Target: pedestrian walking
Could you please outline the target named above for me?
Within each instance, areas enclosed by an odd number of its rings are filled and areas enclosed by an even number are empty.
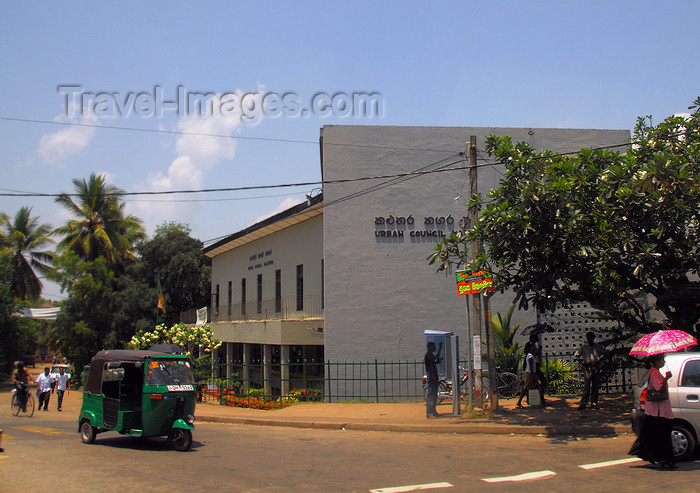
[[[62,407],[64,395],[65,391],[69,388],[69,378],[65,371],[64,367],[59,367],[59,373],[55,379],[56,380],[57,404],[57,410],[62,412]]]
[[[50,374],[50,368],[45,366],[44,373],[39,376],[36,381],[38,388],[37,392],[38,396],[38,408],[41,409],[43,404],[44,411],[48,411],[48,406],[52,389],[52,383],[54,382],[54,378]]]
[[[598,405],[598,397],[600,382],[600,365],[607,352],[602,345],[595,343],[595,332],[589,331],[586,335],[587,343],[582,346],[575,354],[575,358],[580,360],[584,370],[584,390],[578,409],[584,409],[590,401],[591,409],[597,409]]]
[[[426,401],[426,417],[428,418],[441,416],[436,410],[439,379],[438,365],[443,360],[440,356],[443,345],[441,341],[436,356],[435,352],[436,348],[433,341],[427,343],[427,351],[424,358],[428,389]]]
[[[535,359],[535,367],[537,380],[541,396],[541,405],[546,407],[547,403],[544,398],[547,387],[547,380],[541,368],[542,360],[542,352],[538,334],[530,334],[530,342],[533,346],[533,355]]]
[[[525,378],[524,384],[519,393],[519,397],[515,408],[522,408],[522,401],[530,389],[538,388],[538,382],[536,372],[536,362],[534,353],[536,349],[535,345],[531,342],[528,342],[525,346],[524,350],[525,356],[524,362]],[[541,387],[540,390],[541,401],[545,400],[544,399]]]
[[[644,420],[639,438],[634,443],[629,453],[653,464],[659,463],[664,468],[677,469],[672,444],[672,422],[674,418],[668,392],[668,380],[673,376],[669,370],[663,377],[659,369],[665,364],[665,354],[658,354],[650,357],[649,361],[651,368],[647,377],[647,399]]]

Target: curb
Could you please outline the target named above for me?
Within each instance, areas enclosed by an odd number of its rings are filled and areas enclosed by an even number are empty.
[[[237,417],[208,416],[204,415],[196,418],[200,422],[224,423],[257,426],[269,426],[332,430],[369,431],[451,434],[527,435],[558,436],[615,436],[626,435],[631,432],[629,426],[615,425],[585,426],[558,425],[542,426],[504,425],[485,423],[477,423],[461,421],[442,425],[401,424],[389,423],[359,423],[335,421],[321,421],[277,420]]]

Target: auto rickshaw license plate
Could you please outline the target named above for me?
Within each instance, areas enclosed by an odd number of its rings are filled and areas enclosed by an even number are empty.
[[[194,386],[192,385],[167,385],[167,387],[168,391],[172,392],[177,391],[194,391]]]

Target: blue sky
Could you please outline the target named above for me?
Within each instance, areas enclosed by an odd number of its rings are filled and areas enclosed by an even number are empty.
[[[325,124],[538,127],[632,129],[638,116],[653,115],[655,122],[686,109],[700,93],[699,35],[700,1],[641,1],[419,2],[222,2],[4,3],[0,9],[0,85],[0,134],[3,149],[1,190],[49,193],[72,192],[72,178],[86,178],[91,172],[106,173],[111,183],[127,191],[157,191],[251,186],[319,181],[320,177],[318,137]],[[157,115],[146,106],[127,115],[89,104],[68,118],[65,94],[57,86],[75,86],[74,93],[111,94],[115,102],[160,90],[165,100],[173,100],[179,89],[187,93],[206,92],[234,97],[243,93],[294,95],[300,107],[307,107],[315,94],[378,93],[381,97],[382,116],[306,115],[264,116],[252,125],[233,113],[200,118],[188,111],[163,107]],[[143,219],[149,235],[166,220],[188,223],[194,236],[204,241],[235,232],[263,217],[302,201],[314,185],[291,188],[191,195],[132,197],[127,200],[128,210]],[[0,196],[0,211],[12,215],[25,204],[43,221],[57,227],[68,218],[49,198]],[[54,286],[45,293],[46,297],[61,297]],[[77,123],[82,125],[59,125],[40,122]]]

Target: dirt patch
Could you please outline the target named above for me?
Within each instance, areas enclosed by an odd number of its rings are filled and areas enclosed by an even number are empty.
[[[604,395],[599,396],[598,409],[593,409],[589,406],[582,410],[578,409],[580,396],[546,396],[547,405],[541,408],[529,407],[523,402],[524,407],[520,409],[516,408],[517,399],[500,399],[499,404],[499,410],[491,414],[493,422],[526,425],[541,425],[545,426],[558,423],[567,423],[573,425],[628,425],[630,421],[630,413],[632,406],[632,398],[629,393]]]

